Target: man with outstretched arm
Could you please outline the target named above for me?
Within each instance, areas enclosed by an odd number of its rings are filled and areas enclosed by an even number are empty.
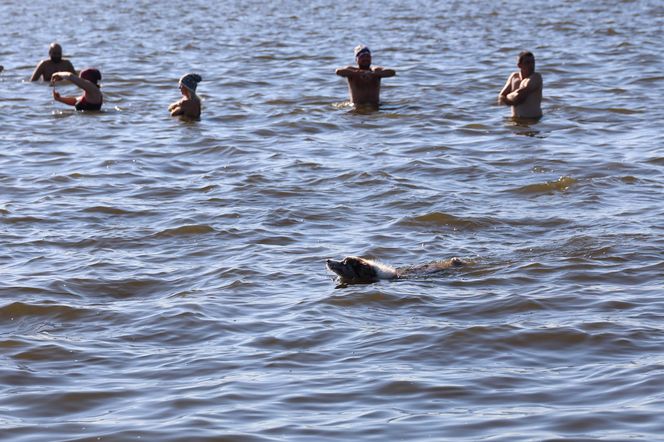
[[[349,88],[350,98],[353,104],[357,106],[369,106],[378,108],[380,102],[379,98],[380,92],[380,83],[382,78],[392,77],[396,75],[395,70],[381,67],[371,67],[371,52],[367,46],[359,45],[354,50],[357,66],[349,66],[337,69],[336,74],[347,79]]]
[[[40,79],[40,76],[45,81],[50,81],[53,74],[57,72],[69,72],[73,74],[77,74],[70,60],[62,58],[62,48],[59,44],[54,42],[49,47],[49,59],[42,60],[35,69],[31,77],[30,81],[36,81]]]

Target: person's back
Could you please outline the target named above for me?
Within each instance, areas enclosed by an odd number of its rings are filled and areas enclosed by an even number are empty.
[[[73,64],[67,59],[62,59],[62,47],[57,43],[52,43],[49,48],[49,59],[42,60],[35,69],[31,77],[30,81],[36,81],[40,79],[40,77],[45,81],[50,81],[53,74],[57,72],[68,72],[76,74]]]

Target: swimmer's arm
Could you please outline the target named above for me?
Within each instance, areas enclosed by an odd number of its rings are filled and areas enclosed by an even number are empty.
[[[499,104],[504,104],[509,105],[513,104],[507,99],[507,95],[511,93],[512,91],[512,83],[513,77],[518,74],[516,73],[512,73],[508,78],[506,83],[502,89],[499,94],[498,100]]]
[[[67,69],[65,69],[75,75],[77,75],[77,73],[74,68],[73,64],[68,60],[65,60],[67,64]]]
[[[52,82],[59,80],[65,80],[69,81],[85,91],[87,94],[87,98],[89,102],[93,103],[97,103],[102,101],[102,94],[98,86],[89,81],[69,72],[61,71],[53,74],[52,78]]]
[[[75,106],[77,101],[77,97],[63,97],[55,90],[53,90],[53,97],[55,100],[60,102],[71,106]]]
[[[517,105],[523,102],[527,98],[529,94],[537,90],[542,87],[541,75],[534,73],[529,78],[522,82],[523,86],[520,87],[516,90],[510,93],[506,98],[511,105]]]
[[[90,97],[100,94],[99,89],[96,85],[91,82],[76,75],[77,74],[67,73],[69,74],[66,79],[80,88],[86,91]]]
[[[336,69],[335,73],[339,76],[346,77],[346,78],[352,76],[357,73],[358,69],[358,68],[351,66],[346,66],[348,67],[340,68]]]
[[[56,72],[51,75],[51,84],[53,85],[57,81],[69,81],[73,82],[71,79],[71,77],[76,75],[70,72],[66,71],[58,71],[60,72]]]
[[[180,100],[178,101],[173,103],[169,105],[168,109],[169,111],[170,112],[177,107],[180,106],[182,100]]]
[[[30,81],[37,81],[43,75],[44,65],[45,61],[41,61],[37,66],[33,72],[32,77],[31,75]]]
[[[173,116],[178,116],[183,114],[185,112],[182,108],[181,102],[176,102],[178,103],[173,103],[170,108],[169,106],[170,115]]]
[[[393,69],[388,69],[381,67],[374,67],[372,70],[374,74],[376,74],[377,77],[382,78],[386,78],[391,77],[396,75],[396,71]]]

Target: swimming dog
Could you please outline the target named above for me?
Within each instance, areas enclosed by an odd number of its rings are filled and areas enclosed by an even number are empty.
[[[459,267],[465,264],[465,262],[456,257],[447,260],[437,261],[431,263],[413,266],[395,268],[375,261],[359,257],[349,256],[340,261],[328,259],[326,262],[326,267],[338,276],[338,282],[343,285],[350,284],[367,284],[376,282],[380,280],[386,280],[401,279],[410,277],[423,276],[435,273],[454,267]]]

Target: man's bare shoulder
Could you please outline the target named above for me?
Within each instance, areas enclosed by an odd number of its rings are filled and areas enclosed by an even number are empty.
[[[42,69],[50,65],[53,62],[49,59],[44,59],[40,61],[39,61],[37,65],[37,68],[42,68]]]
[[[540,74],[536,72],[533,72],[528,78],[524,79],[521,83],[521,87],[525,87],[529,89],[530,90],[534,90],[540,88],[542,85],[542,78]]]
[[[533,80],[531,81],[538,84],[542,84],[543,80],[541,74],[538,72],[533,72],[530,77]]]

